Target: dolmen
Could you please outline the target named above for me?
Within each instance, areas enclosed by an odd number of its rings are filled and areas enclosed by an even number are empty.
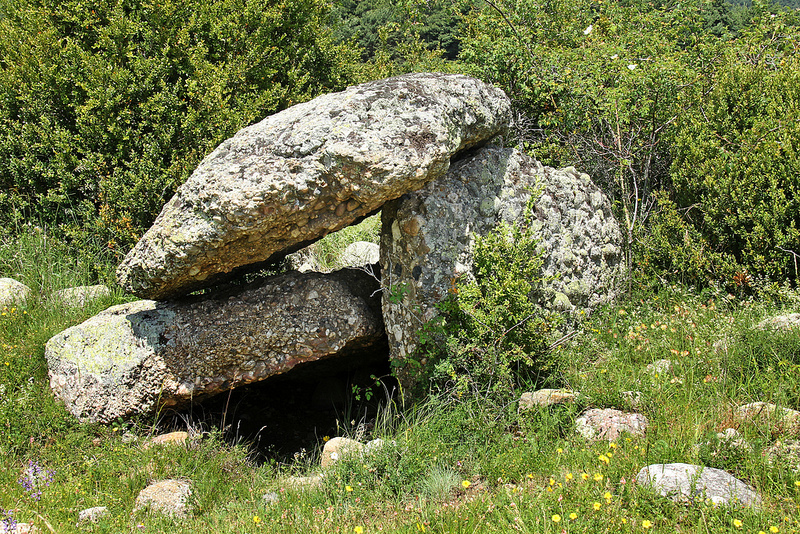
[[[52,389],[81,420],[102,422],[181,404],[288,371],[313,360],[360,356],[389,340],[390,358],[404,358],[415,350],[421,321],[432,318],[453,280],[471,271],[471,244],[503,222],[515,222],[530,213],[541,236],[544,277],[553,281],[545,290],[543,306],[568,314],[614,299],[614,282],[621,272],[621,234],[606,197],[584,173],[546,168],[520,151],[501,147],[511,120],[511,104],[502,91],[471,77],[422,72],[363,84],[291,107],[242,130],[208,154],[117,269],[118,282],[128,292],[146,300],[115,306],[49,340],[46,349]],[[381,210],[380,269],[350,269],[328,274],[292,271],[250,284],[240,284],[243,276]],[[398,283],[408,288],[402,300],[388,298],[387,288]]]

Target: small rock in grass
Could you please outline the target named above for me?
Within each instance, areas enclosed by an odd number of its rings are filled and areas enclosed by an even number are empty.
[[[88,523],[96,523],[100,519],[108,515],[108,511],[107,507],[103,506],[99,506],[86,509],[79,512],[79,524]]]
[[[15,528],[5,531],[9,534],[37,534],[41,531],[33,525],[26,523],[16,523]]]
[[[364,445],[355,440],[343,437],[336,437],[327,441],[324,446],[321,459],[321,464],[323,468],[327,468],[337,461],[343,458],[344,455],[357,453],[361,453],[364,449]]]
[[[772,422],[783,428],[784,430],[796,433],[800,431],[800,412],[786,407],[780,407],[774,404],[759,401],[751,403],[738,407],[735,413],[735,417],[740,421],[761,422],[765,423]]]
[[[280,500],[279,495],[277,492],[270,492],[263,495],[262,499],[265,504],[271,504],[276,503]]]
[[[785,441],[778,441],[774,444],[766,448],[763,452],[767,465],[772,466],[776,464],[788,467],[793,473],[800,473],[800,441],[794,440],[787,440]]]
[[[312,489],[321,487],[323,478],[322,475],[314,475],[310,476],[295,476],[289,477],[286,481],[288,487],[295,489]]]
[[[0,308],[15,305],[23,305],[33,292],[28,286],[11,278],[0,278]]]
[[[107,297],[111,295],[110,289],[104,285],[100,284],[89,286],[79,286],[60,290],[54,293],[54,297],[60,302],[69,307],[82,307],[92,301]]]
[[[638,436],[643,436],[648,425],[648,420],[644,415],[633,413],[627,413],[613,409],[589,409],[576,419],[576,431],[586,439],[604,439],[610,441],[617,440],[623,432]]]
[[[771,317],[764,319],[756,325],[756,329],[765,330],[771,329],[774,330],[791,330],[800,327],[800,313],[791,313],[793,314],[788,314]]]
[[[652,376],[656,377],[664,375],[670,372],[674,363],[668,359],[662,359],[654,362],[646,366],[646,372]]]
[[[548,406],[558,404],[562,404],[574,402],[578,397],[579,393],[568,389],[542,389],[532,392],[526,392],[522,394],[519,400],[519,412],[527,411],[535,406]]]
[[[688,501],[700,501],[709,500],[716,505],[739,504],[747,506],[752,506],[761,504],[761,499],[753,488],[724,471],[717,469],[681,463],[655,464],[644,467],[637,475],[636,480],[640,486],[651,486],[663,496],[668,497],[677,502]]]
[[[185,517],[191,513],[188,502],[189,497],[192,494],[190,482],[183,480],[168,479],[156,482],[147,487],[140,492],[136,499],[134,511],[148,508],[153,511],[158,512],[173,517]]]

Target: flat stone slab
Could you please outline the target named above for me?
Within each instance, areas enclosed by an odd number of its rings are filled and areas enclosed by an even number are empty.
[[[649,423],[644,415],[636,413],[627,413],[613,409],[589,409],[576,419],[576,431],[587,439],[603,439],[611,441],[617,440],[624,433],[639,436],[643,436]]]
[[[644,467],[637,475],[636,480],[640,486],[650,486],[663,496],[671,498],[677,502],[688,501],[702,502],[708,498],[716,505],[738,504],[749,506],[755,506],[761,504],[761,498],[753,488],[724,471],[717,469],[681,463],[655,464]]]
[[[84,421],[107,423],[117,418],[154,411],[161,406],[175,406],[290,370],[297,365],[329,357],[361,354],[383,341],[384,332],[378,297],[371,294],[378,288],[378,282],[360,270],[345,270],[329,274],[292,272],[223,293],[169,302],[139,301],[112,307],[82,323],[55,336],[46,343],[45,354],[49,365],[51,389],[72,414]]]
[[[292,107],[244,129],[209,154],[165,206],[155,222],[118,268],[117,278],[124,290],[144,298],[161,299],[211,285],[225,274],[235,275],[241,268],[277,259],[374,212],[388,201],[415,190],[448,170],[451,156],[506,132],[510,121],[510,101],[501,90],[468,76],[432,73],[416,73],[363,84]]]
[[[774,330],[792,330],[800,327],[800,313],[790,313],[792,314],[787,314],[770,317],[763,320],[756,325],[756,329],[767,330],[771,329]]]

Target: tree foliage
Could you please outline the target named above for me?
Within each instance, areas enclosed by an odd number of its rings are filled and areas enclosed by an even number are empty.
[[[334,44],[326,23],[327,7],[323,0],[222,0],[214,3],[185,0],[100,2],[95,0],[2,0],[0,35],[0,212],[6,225],[22,214],[33,217],[38,223],[58,224],[69,233],[88,239],[95,236],[111,247],[125,248],[141,234],[175,190],[208,151],[242,127],[290,105],[348,85],[354,74],[355,56],[352,47]]]

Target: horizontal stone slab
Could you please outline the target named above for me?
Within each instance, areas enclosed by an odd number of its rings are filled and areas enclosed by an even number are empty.
[[[360,270],[344,270],[329,274],[292,272],[267,279],[259,283],[216,295],[165,302],[144,300],[111,307],[81,324],[68,329],[49,340],[45,351],[50,371],[51,389],[72,414],[84,421],[109,422],[117,418],[153,411],[162,406],[173,406],[282,373],[307,362],[366,351],[383,340],[384,331],[378,298],[372,294],[379,287],[376,280]]]

